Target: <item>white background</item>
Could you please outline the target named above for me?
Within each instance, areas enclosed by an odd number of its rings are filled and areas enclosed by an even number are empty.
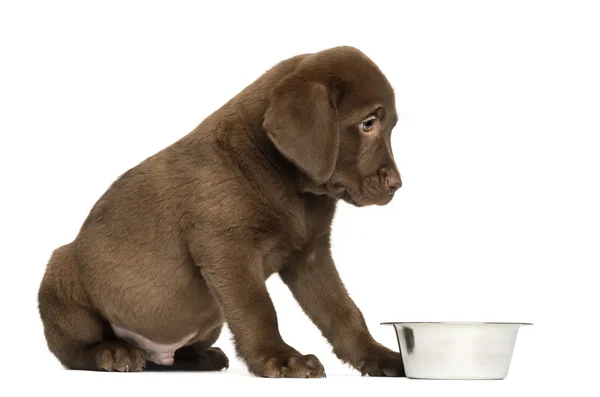
[[[597,279],[592,273],[599,264],[599,206],[600,14],[593,2],[569,1],[394,1],[265,3],[256,1],[232,2],[129,1],[2,1],[0,4],[0,123],[1,221],[2,387],[38,388],[67,395],[159,395],[257,392],[275,395],[348,392],[401,395],[537,395],[542,391],[590,387],[581,393],[594,395],[589,384],[598,374]],[[47,350],[36,306],[37,288],[52,249],[73,240],[89,209],[113,180],[129,168],[191,131],[200,121],[278,61],[297,54],[321,50],[336,45],[355,45],[377,62],[396,89],[400,120],[393,136],[393,148],[405,183],[390,206],[358,209],[341,203],[333,228],[334,256],[344,281],[362,311],[376,339],[397,350],[393,329],[378,324],[383,321],[522,321],[536,324],[520,330],[509,376],[503,381],[428,381],[364,378],[341,364],[276,276],[268,281],[285,340],[303,352],[317,354],[330,376],[323,380],[270,380],[251,377],[235,358],[227,329],[217,343],[233,360],[229,371],[220,373],[126,374],[65,371]]]

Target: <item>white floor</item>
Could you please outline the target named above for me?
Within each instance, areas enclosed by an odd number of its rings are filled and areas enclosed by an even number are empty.
[[[354,373],[329,373],[327,379],[264,379],[251,376],[241,367],[234,367],[225,372],[214,373],[109,373],[80,372],[60,370],[38,373],[21,384],[19,388],[32,389],[32,393],[41,389],[58,393],[62,396],[104,396],[108,394],[120,395],[164,396],[181,394],[197,396],[204,396],[208,393],[217,393],[221,395],[246,395],[257,393],[263,395],[312,395],[316,396],[349,393],[363,395],[375,395],[379,394],[405,396],[428,395],[446,396],[450,395],[473,396],[506,396],[539,395],[540,385],[523,375],[509,377],[501,381],[431,381],[402,379],[362,377]]]
[[[391,396],[475,396],[479,397],[543,395],[545,391],[556,391],[561,389],[559,376],[550,376],[540,379],[541,369],[534,360],[533,350],[524,348],[515,353],[510,373],[506,379],[499,381],[435,381],[392,378],[375,378],[363,377],[339,363],[333,355],[319,354],[327,370],[327,379],[267,379],[251,376],[242,364],[229,353],[231,365],[227,371],[197,373],[169,372],[113,373],[63,370],[50,354],[36,354],[38,364],[28,370],[7,367],[8,371],[3,371],[2,389],[10,391],[12,383],[18,390],[58,394],[63,397],[74,396],[90,397],[111,395],[118,396],[136,395],[141,396],[207,396],[207,393],[222,395],[249,395],[259,392],[261,396],[333,396],[342,395]],[[20,357],[21,366],[25,365],[24,357]],[[35,348],[44,348],[36,342]]]

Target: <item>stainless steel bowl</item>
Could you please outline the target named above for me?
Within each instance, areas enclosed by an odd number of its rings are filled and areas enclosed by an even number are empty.
[[[406,377],[414,379],[463,379],[467,380],[504,379],[508,373],[518,332],[521,326],[532,324],[528,323],[452,322],[386,322],[382,325],[392,325],[395,329],[406,372]]]

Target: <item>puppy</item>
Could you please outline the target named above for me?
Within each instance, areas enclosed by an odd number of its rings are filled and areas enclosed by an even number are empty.
[[[339,199],[357,206],[386,205],[402,185],[390,143],[391,132],[397,121],[393,88],[378,67],[363,52],[351,47],[337,47],[315,53],[299,55],[280,62],[199,124],[195,130],[121,175],[97,201],[73,241],[53,251],[38,292],[39,310],[49,350],[69,369],[91,370],[140,371],[148,366],[192,370],[220,370],[229,366],[227,356],[214,345],[225,322],[231,329],[237,354],[252,374],[265,377],[324,377],[324,368],[315,356],[302,354],[284,341],[278,329],[277,316],[265,284],[269,275],[278,274],[304,310],[332,346],[336,357],[367,376],[405,376],[400,354],[374,341],[358,308],[350,298],[340,278],[330,252],[330,228]]]

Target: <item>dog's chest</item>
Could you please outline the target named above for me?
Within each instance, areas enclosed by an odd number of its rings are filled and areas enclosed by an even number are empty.
[[[284,266],[291,263],[309,252],[315,239],[329,232],[330,227],[335,207],[331,200],[318,196],[304,201],[299,205],[293,207],[284,219],[280,219],[279,227],[267,236],[262,242],[263,261],[266,276],[276,273]]]

